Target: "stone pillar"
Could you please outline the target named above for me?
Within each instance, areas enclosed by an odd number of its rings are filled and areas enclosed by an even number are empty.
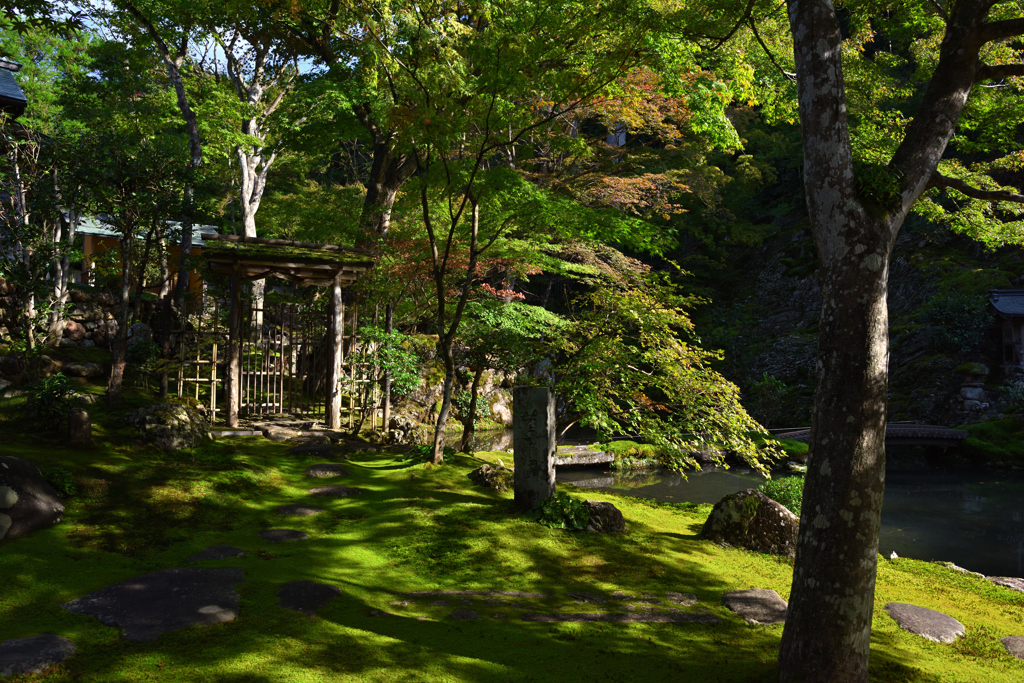
[[[70,445],[75,446],[91,446],[91,419],[88,413],[82,408],[74,408],[69,412],[68,419],[68,440]]]
[[[513,388],[514,499],[517,507],[522,510],[532,509],[555,493],[555,478],[554,455],[556,448],[555,404],[553,390],[547,387],[530,387],[521,386]]]

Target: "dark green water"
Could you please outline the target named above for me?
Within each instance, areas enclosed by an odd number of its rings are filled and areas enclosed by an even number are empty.
[[[1007,472],[926,470],[926,471],[888,471],[883,508],[879,552],[887,557],[894,551],[900,556],[924,560],[949,561],[968,569],[992,576],[1024,576],[1024,474]],[[764,480],[752,470],[734,469],[689,473],[686,480],[676,473],[622,474],[603,469],[581,469],[558,471],[558,480],[582,487],[671,502],[715,503],[727,494],[757,486]]]

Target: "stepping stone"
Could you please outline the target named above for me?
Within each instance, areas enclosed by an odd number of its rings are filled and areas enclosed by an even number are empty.
[[[1018,636],[1008,636],[1001,639],[1001,642],[1009,654],[1010,654],[1020,660],[1024,660],[1024,637]]]
[[[428,606],[446,607],[450,605],[450,602],[446,600],[436,600],[429,603],[428,602]]]
[[[75,653],[75,646],[69,639],[48,634],[29,638],[8,640],[0,643],[0,677],[38,673],[49,667],[60,663]]]
[[[271,542],[278,542],[302,540],[308,539],[308,535],[304,532],[296,530],[286,529],[267,529],[259,533],[260,537]]]
[[[300,580],[285,584],[278,590],[279,603],[282,608],[290,609],[302,612],[311,617],[315,616],[316,612],[331,600],[341,595],[340,589],[331,585],[304,580]]]
[[[923,607],[902,603],[887,603],[885,609],[901,628],[931,641],[943,643],[950,643],[966,633],[964,625],[957,620],[943,613]]]
[[[687,606],[691,606],[697,603],[697,599],[695,594],[689,593],[667,592],[666,597],[667,601],[676,605]]]
[[[989,580],[993,583],[1008,588],[1008,589],[1024,593],[1024,579],[1012,577],[989,577]]]
[[[203,560],[219,560],[244,556],[245,552],[233,546],[224,544],[209,547],[187,558],[187,562],[195,562]]]
[[[124,639],[135,641],[153,641],[161,634],[195,625],[209,625],[233,621],[238,615],[238,595],[233,585],[244,581],[243,569],[234,567],[212,568],[173,568],[145,574],[112,585],[83,597],[63,604],[63,608],[73,612],[96,616],[104,625],[122,627]]]
[[[598,594],[583,592],[569,592],[568,596],[574,600],[577,604],[581,603],[602,604],[609,602],[604,596]]]
[[[451,619],[456,620],[474,620],[479,619],[479,615],[476,611],[468,609],[456,609],[450,616]]]
[[[326,478],[340,476],[347,476],[351,473],[339,465],[328,463],[319,463],[307,467],[304,474],[308,478]]]
[[[314,487],[308,490],[309,494],[319,497],[331,497],[342,498],[357,495],[363,493],[363,489],[354,488],[341,485],[326,485],[324,486]]]
[[[523,617],[523,621],[538,622],[603,622],[626,623],[686,623],[719,624],[722,620],[714,615],[703,613],[690,613],[675,612],[671,613],[538,613],[527,614]]]
[[[280,515],[291,516],[313,516],[324,511],[324,509],[318,507],[299,504],[292,504],[290,505],[283,505],[276,508],[275,513]]]
[[[729,609],[744,618],[748,623],[762,625],[784,623],[789,604],[774,590],[753,588],[745,591],[734,591],[725,593],[723,597],[723,604]]]
[[[286,452],[291,455],[302,456],[331,457],[343,457],[343,450],[331,444],[313,444],[305,443],[291,448]]]

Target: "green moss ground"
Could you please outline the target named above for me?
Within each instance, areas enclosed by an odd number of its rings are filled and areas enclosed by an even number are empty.
[[[121,430],[100,427],[93,450],[70,450],[53,438],[24,436],[7,404],[0,422],[2,452],[73,471],[80,489],[61,525],[0,545],[0,640],[52,633],[72,638],[79,654],[37,680],[89,682],[140,681],[298,682],[315,681],[628,681],[643,680],[772,681],[782,626],[751,627],[721,606],[722,592],[755,586],[772,588],[788,598],[791,565],[779,558],[720,547],[697,538],[710,506],[663,504],[612,494],[598,494],[621,509],[631,529],[627,535],[576,534],[542,527],[515,514],[509,497],[471,486],[465,474],[481,462],[510,457],[507,453],[482,453],[433,468],[386,452],[355,455],[343,482],[367,490],[356,499],[310,499],[305,490],[313,485],[302,472],[314,459],[287,455],[287,445],[241,436],[197,450],[195,464],[187,453],[171,457],[131,442]],[[1003,653],[998,637],[1024,634],[1024,596],[927,562],[880,562],[872,650],[872,675],[876,681],[1017,681],[1024,678],[1024,664]],[[151,643],[131,643],[93,617],[64,612],[59,604],[140,573],[185,565],[185,557],[219,542],[245,549],[247,556],[200,565],[242,567],[240,617],[230,624],[172,632]],[[540,612],[570,603],[566,590],[642,593],[694,592],[705,610],[722,617],[722,624],[552,624],[489,619],[498,608],[475,602],[481,621],[456,622],[445,619],[451,608],[388,605],[400,591],[492,589],[555,592],[560,599],[537,604]],[[881,608],[889,601],[909,602],[944,611],[965,623],[972,636],[956,645],[936,645],[898,629]],[[312,618],[277,606],[278,586],[299,578],[340,586],[343,593]],[[271,526],[306,530],[309,541],[276,545],[259,539],[258,531]],[[313,518],[280,518],[271,511],[278,505],[307,501],[329,510]],[[372,616],[372,610],[385,610],[393,616]]]

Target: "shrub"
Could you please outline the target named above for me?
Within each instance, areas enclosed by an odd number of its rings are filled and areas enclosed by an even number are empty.
[[[785,383],[765,372],[760,380],[753,383],[750,393],[750,401],[748,405],[751,414],[765,427],[769,427],[781,411],[787,391]]]
[[[72,474],[68,471],[60,467],[54,467],[49,469],[46,475],[46,480],[58,493],[64,499],[76,496],[77,490]]]
[[[560,528],[578,531],[584,529],[589,522],[590,512],[583,502],[571,497],[563,492],[557,492],[547,499],[540,505],[535,513],[536,519],[539,523],[552,528]]]
[[[758,489],[768,497],[784,506],[799,517],[801,512],[804,482],[803,478],[794,476],[766,481]]]
[[[68,378],[61,373],[57,373],[51,376],[41,379],[29,385],[26,405],[31,416],[43,423],[50,424],[57,432],[66,423],[67,417],[72,407],[72,398],[75,393],[70,385]]]
[[[983,333],[991,322],[991,315],[988,310],[988,303],[986,297],[961,294],[949,294],[934,297],[924,306],[923,320],[934,327],[933,340],[938,347],[967,353],[978,344]]]

